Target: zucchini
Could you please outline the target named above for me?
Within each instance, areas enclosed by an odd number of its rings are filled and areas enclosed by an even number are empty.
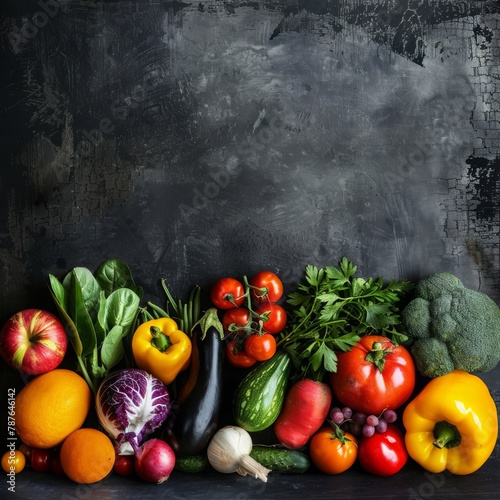
[[[208,467],[209,463],[206,454],[199,454],[201,455],[185,456],[177,456],[174,468],[177,471],[191,473],[197,473],[202,471]]]
[[[278,417],[284,402],[286,389],[291,368],[291,358],[285,351],[279,351],[271,358],[251,370],[239,384],[235,392],[233,402],[233,412],[236,423],[249,432],[261,431],[271,426]]]
[[[309,469],[310,463],[309,457],[306,453],[295,450],[288,449],[280,447],[266,446],[260,446],[258,445],[253,447],[250,456],[262,465],[272,471],[286,473],[303,473]]]

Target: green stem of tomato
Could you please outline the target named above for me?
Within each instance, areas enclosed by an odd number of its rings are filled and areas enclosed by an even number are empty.
[[[247,324],[249,327],[251,332],[254,330],[251,323],[255,323],[255,318],[257,318],[258,329],[256,333],[261,336],[262,332],[262,321],[259,321],[262,317],[255,312],[252,307],[251,295],[250,291],[253,287],[249,284],[247,276],[243,276],[244,289],[245,289],[244,295],[246,299],[246,306],[249,312],[249,320]]]

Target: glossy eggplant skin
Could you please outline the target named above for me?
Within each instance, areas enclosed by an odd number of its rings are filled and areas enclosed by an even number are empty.
[[[177,454],[181,456],[190,456],[199,454],[208,446],[209,442],[219,427],[219,419],[223,390],[223,368],[224,344],[216,328],[209,327],[203,340],[199,331],[195,331],[193,341],[196,345],[193,351],[198,358],[199,366],[195,384],[186,399],[177,405],[174,403],[167,424],[167,440]]]

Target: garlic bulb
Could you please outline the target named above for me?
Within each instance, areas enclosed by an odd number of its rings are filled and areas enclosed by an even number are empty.
[[[242,428],[235,426],[227,426],[218,430],[211,440],[207,450],[207,457],[212,467],[219,472],[226,473],[231,473],[236,472],[243,476],[249,474],[267,483],[267,476],[271,471],[249,456],[253,446],[252,439],[248,432]]]

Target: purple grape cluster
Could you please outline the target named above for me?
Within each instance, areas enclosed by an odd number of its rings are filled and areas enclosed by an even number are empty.
[[[356,436],[362,435],[366,437],[372,437],[376,432],[381,433],[386,432],[388,424],[397,421],[397,415],[395,411],[389,409],[385,410],[378,416],[361,412],[353,412],[352,408],[346,407],[343,408],[335,407],[330,410],[329,418],[332,422],[340,426],[345,430],[350,432]]]

